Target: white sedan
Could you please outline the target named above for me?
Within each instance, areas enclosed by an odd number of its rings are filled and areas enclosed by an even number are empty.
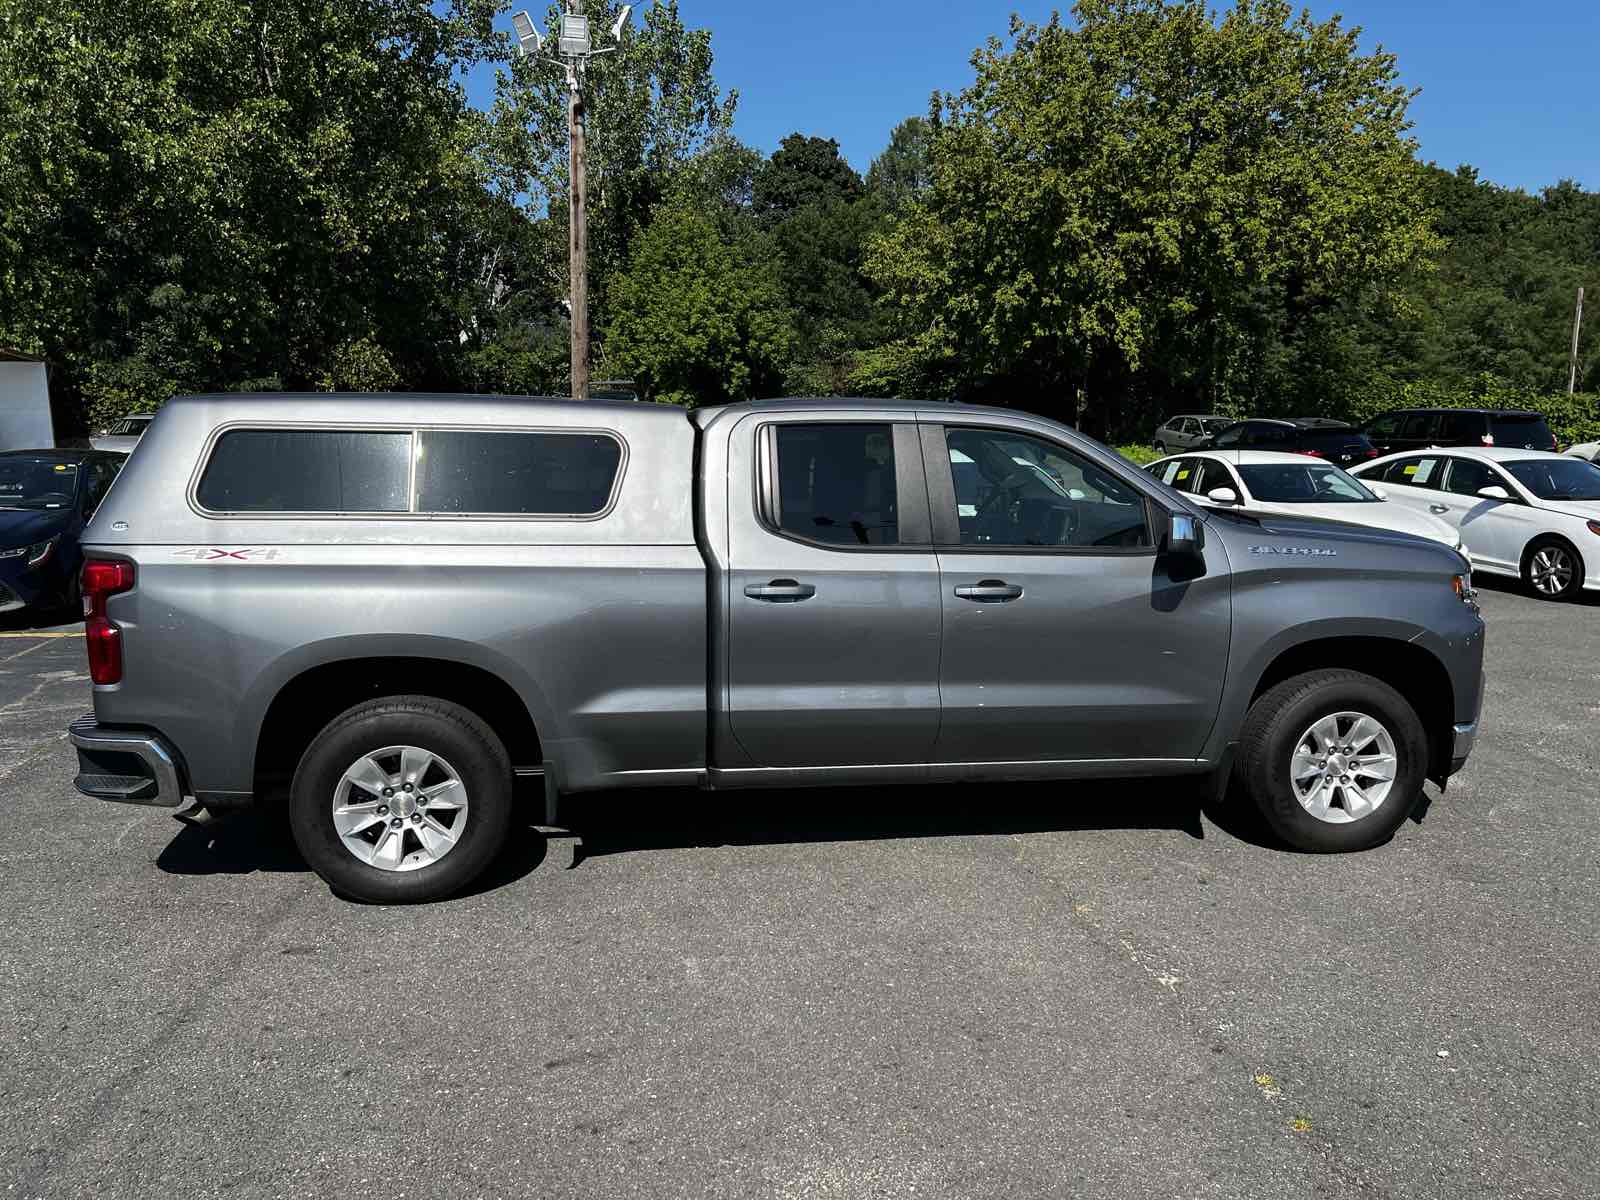
[[[1361,466],[1353,472],[1364,481],[1385,487],[1396,502],[1446,521],[1460,531],[1476,571],[1520,578],[1538,596],[1549,599],[1572,599],[1583,589],[1600,589],[1600,468],[1575,456],[1502,447],[1458,447],[1394,454]]]
[[[1567,455],[1577,457],[1589,462],[1593,463],[1600,459],[1600,441],[1593,441],[1572,446],[1563,452]]]
[[[1382,488],[1369,488],[1335,465],[1304,454],[1255,450],[1223,450],[1174,456],[1155,462],[1145,469],[1160,480],[1212,507],[1234,507],[1251,511],[1331,519],[1412,534],[1438,541],[1462,551],[1461,534],[1435,516],[1387,501]]]

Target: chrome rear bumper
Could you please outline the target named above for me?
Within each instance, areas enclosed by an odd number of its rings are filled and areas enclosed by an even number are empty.
[[[73,783],[83,795],[111,801],[170,807],[180,806],[185,797],[183,771],[175,750],[154,731],[109,728],[98,724],[91,713],[71,723],[68,738],[78,751],[79,772]]]

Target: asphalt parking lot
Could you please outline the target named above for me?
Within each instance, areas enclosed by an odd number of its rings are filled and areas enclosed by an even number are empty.
[[[1600,1192],[1600,685],[1600,605],[1555,606],[1500,588],[1482,597],[1490,629],[1485,728],[1470,767],[1387,846],[1355,856],[1311,857],[1275,849],[1227,810],[1201,812],[1189,790],[1154,783],[612,798],[573,807],[582,843],[527,834],[486,885],[449,903],[401,910],[359,906],[332,897],[270,818],[200,832],[160,812],[78,798],[64,727],[90,700],[80,639],[12,629],[0,636],[0,1084],[0,1188],[5,1196],[677,1196],[882,1197],[1165,1196],[1582,1197]]]

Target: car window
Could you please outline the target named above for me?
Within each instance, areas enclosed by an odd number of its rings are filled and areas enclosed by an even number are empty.
[[[1461,412],[1447,412],[1439,415],[1439,422],[1435,437],[1443,442],[1460,444],[1464,442],[1477,443],[1482,432],[1483,418],[1481,414]]]
[[[89,465],[85,493],[83,500],[83,511],[86,516],[92,515],[119,472],[122,460],[106,459],[95,459]]]
[[[1408,456],[1392,463],[1383,474],[1383,482],[1422,488],[1438,489],[1439,477],[1442,472],[1442,459],[1437,456]]]
[[[1090,548],[1124,548],[1151,546],[1142,494],[1090,460],[1050,441],[1006,430],[950,427],[945,433],[956,485],[960,544],[991,547]],[[1180,465],[1172,477],[1185,474]],[[1184,490],[1184,481],[1172,485]]]
[[[1539,498],[1548,501],[1600,501],[1600,469],[1578,458],[1551,455],[1547,458],[1520,460],[1504,463],[1505,467],[1522,486]]]
[[[1408,439],[1426,439],[1431,437],[1435,421],[1434,413],[1419,413],[1406,416],[1402,425],[1401,436]]]
[[[48,455],[9,454],[0,456],[0,509],[22,509],[45,510],[65,508],[71,506],[77,493],[80,465]]]
[[[1546,449],[1555,447],[1555,439],[1545,419],[1535,414],[1528,415],[1500,414],[1492,416],[1489,421],[1490,431],[1496,445],[1513,447]]]
[[[1444,491],[1465,496],[1475,496],[1479,489],[1493,485],[1505,486],[1491,468],[1473,459],[1451,457],[1444,483]]]
[[[423,430],[418,433],[415,511],[426,513],[585,516],[601,512],[609,504],[621,462],[622,446],[609,434],[499,431]]]
[[[1186,417],[1181,419],[1179,426],[1179,432],[1186,436],[1190,436],[1194,435],[1198,432],[1196,422],[1193,418]]]
[[[1289,445],[1291,432],[1289,427],[1277,425],[1258,425],[1249,427],[1249,431],[1246,436],[1245,445],[1249,447],[1268,449],[1281,449]]]
[[[899,541],[892,426],[879,423],[802,423],[775,426],[778,480],[776,522],[780,529],[810,540],[849,546],[897,545]]]
[[[1163,479],[1168,485],[1179,491],[1192,494],[1197,480],[1199,460],[1192,458],[1175,459],[1169,464]]]
[[[1267,503],[1316,503],[1373,502],[1377,499],[1357,480],[1334,465],[1309,461],[1302,463],[1241,464],[1238,472],[1255,500]]]
[[[1241,445],[1245,436],[1247,428],[1244,424],[1236,424],[1224,429],[1214,437],[1213,446],[1217,448],[1229,448]]]
[[[1394,413],[1376,418],[1369,427],[1369,436],[1386,438],[1394,436],[1400,426],[1400,417]]]
[[[1197,496],[1204,497],[1217,488],[1231,488],[1237,495],[1238,487],[1229,474],[1228,469],[1218,461],[1210,459],[1203,459],[1198,461],[1200,468],[1195,490]]]
[[[214,512],[347,513],[395,513],[408,511],[412,437],[410,432],[309,429],[238,429],[225,432],[218,440],[196,491],[199,505]]]

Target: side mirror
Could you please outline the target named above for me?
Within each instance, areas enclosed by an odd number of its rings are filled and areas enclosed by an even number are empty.
[[[1215,503],[1227,505],[1234,505],[1239,503],[1239,498],[1234,489],[1225,486],[1212,489],[1207,493],[1206,498]]]
[[[1168,569],[1170,575],[1176,579],[1190,579],[1205,573],[1204,548],[1204,525],[1195,516],[1185,513],[1173,513],[1170,517],[1165,549],[1170,565]]]
[[[1499,501],[1511,501],[1511,496],[1505,488],[1499,485],[1490,485],[1479,489],[1476,495],[1482,498]]]
[[[1363,484],[1379,501],[1385,501],[1389,498],[1386,490],[1379,485],[1375,484]]]

